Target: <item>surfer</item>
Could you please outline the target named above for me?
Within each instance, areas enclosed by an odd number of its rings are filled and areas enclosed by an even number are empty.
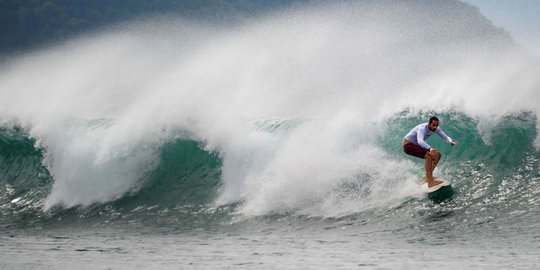
[[[439,126],[439,119],[434,116],[429,119],[429,122],[420,124],[413,128],[405,137],[403,141],[403,149],[406,154],[425,159],[426,180],[428,184],[428,188],[442,183],[442,181],[435,180],[433,176],[433,171],[437,165],[442,155],[437,150],[425,142],[434,132],[446,141],[452,146],[455,146],[457,143],[445,133]]]

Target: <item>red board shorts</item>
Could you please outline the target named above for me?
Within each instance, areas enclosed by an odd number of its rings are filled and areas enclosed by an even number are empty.
[[[412,143],[408,143],[403,145],[403,149],[406,154],[418,157],[424,159],[426,154],[428,151],[428,150],[421,147]]]

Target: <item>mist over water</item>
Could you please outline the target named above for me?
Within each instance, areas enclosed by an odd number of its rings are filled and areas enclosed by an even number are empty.
[[[214,25],[169,18],[135,22],[13,59],[0,69],[0,121],[4,127],[21,126],[44,152],[44,163],[55,181],[44,203],[45,208],[83,206],[112,201],[138,191],[159,164],[163,145],[181,139],[197,141],[206,152],[215,153],[221,158],[221,186],[214,204],[223,205],[240,202],[239,212],[248,215],[291,212],[321,216],[340,216],[379,206],[397,204],[407,196],[420,196],[417,186],[418,178],[411,172],[419,166],[384,147],[380,138],[403,137],[411,126],[396,134],[389,134],[391,120],[400,115],[415,117],[431,112],[449,115],[453,112],[474,120],[481,138],[487,144],[491,143],[492,131],[505,116],[530,112],[537,131],[534,147],[540,148],[539,126],[540,71],[538,59],[527,56],[513,47],[509,37],[462,4],[453,2],[446,5],[383,2],[322,5],[281,12],[231,25]],[[449,134],[459,141],[471,134]]]

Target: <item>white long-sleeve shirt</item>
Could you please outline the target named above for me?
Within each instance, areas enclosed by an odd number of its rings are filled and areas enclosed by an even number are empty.
[[[435,133],[449,143],[450,143],[454,140],[448,136],[439,126],[434,132],[428,129],[428,123],[423,123],[418,125],[414,128],[403,138],[410,142],[420,146],[425,149],[429,149],[431,146],[425,142],[433,133]]]

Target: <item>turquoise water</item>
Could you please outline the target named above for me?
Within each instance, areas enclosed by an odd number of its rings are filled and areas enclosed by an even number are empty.
[[[181,139],[162,145],[159,165],[149,174],[140,189],[111,202],[67,209],[55,207],[43,212],[43,202],[50,191],[53,179],[41,162],[43,151],[33,148],[34,141],[19,130],[2,130],[2,190],[0,200],[2,207],[2,265],[9,269],[43,268],[52,269],[67,267],[129,269],[134,267],[164,269],[177,267],[212,268],[273,268],[277,265],[286,267],[335,268],[367,267],[372,268],[460,267],[464,269],[495,268],[533,269],[538,265],[539,231],[539,154],[532,146],[535,135],[534,119],[529,113],[507,117],[493,132],[500,135],[490,145],[482,144],[475,133],[461,140],[458,148],[439,146],[445,154],[438,172],[452,181],[456,194],[452,201],[434,205],[425,197],[412,194],[391,203],[337,217],[307,216],[292,211],[259,216],[246,216],[240,213],[241,203],[217,206],[213,202],[219,194],[222,160],[216,153],[205,151],[198,142]],[[472,119],[450,113],[441,116],[457,120],[445,123],[450,134],[463,134],[473,123]],[[394,158],[408,158],[400,153],[398,136],[392,129],[380,139]],[[357,186],[373,178],[366,175],[357,177],[355,185],[342,185],[340,191],[344,197],[351,192],[374,192]],[[417,122],[416,118],[395,118],[391,126],[396,128]],[[518,144],[502,144],[496,140],[508,142],[518,136]],[[532,147],[523,152],[522,143]]]
[[[519,50],[504,31],[491,25],[476,9],[458,1],[363,1],[351,4],[323,4],[271,14],[230,25],[203,24],[168,17],[129,24],[11,59],[0,70],[0,268],[13,269],[186,269],[349,269],[354,268],[377,269],[536,269],[540,263],[540,194],[539,77],[538,60]],[[444,155],[434,175],[450,180],[455,192],[453,200],[434,205],[420,190],[423,162],[402,153],[402,138],[410,129],[433,115],[440,117],[442,128],[459,143],[453,148],[434,136],[428,141]]]

